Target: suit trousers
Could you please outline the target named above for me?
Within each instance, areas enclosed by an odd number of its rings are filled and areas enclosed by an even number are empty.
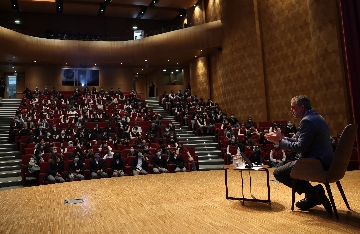
[[[289,187],[292,188],[292,178],[290,177],[291,171],[296,162],[297,161],[293,161],[286,164],[275,169],[274,173],[273,173],[275,178],[280,182]],[[298,180],[296,186],[296,192],[299,194],[305,193],[306,198],[307,197],[311,197],[315,196],[315,190],[313,186],[311,185],[309,181]]]

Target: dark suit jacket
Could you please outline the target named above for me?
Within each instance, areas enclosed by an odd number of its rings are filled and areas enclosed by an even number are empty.
[[[152,160],[153,168],[159,168],[157,167],[167,168],[167,162],[165,157],[163,156],[162,155],[160,160],[159,157],[156,155],[152,157]]]
[[[136,170],[138,161],[138,157],[135,157],[132,162],[132,170]],[[142,169],[146,170],[145,171],[147,170],[148,162],[148,161],[143,158],[142,161]]]
[[[119,162],[118,164],[116,160],[114,157],[111,163],[112,168],[112,172],[115,170],[120,170],[124,171],[124,163],[122,159],[120,157]]]
[[[95,158],[94,160],[93,158],[90,162],[90,173],[95,172],[97,173],[97,170],[103,170],[103,172],[106,172],[106,164],[104,160],[100,159],[99,160],[97,165]]]
[[[47,174],[47,175],[51,175],[55,177],[56,173],[59,173],[61,175],[64,169],[64,163],[65,162],[61,161],[58,163],[54,163],[56,164],[50,163],[49,168]]]
[[[299,157],[308,158],[314,158],[320,160],[324,169],[328,170],[332,161],[334,154],[331,144],[330,137],[330,131],[328,126],[323,117],[313,110],[309,110],[304,116],[300,122],[297,133],[296,133],[294,138],[288,138],[281,140],[280,145],[281,149],[290,150],[298,153]]]
[[[76,170],[80,169],[80,170],[79,174],[83,174],[83,172],[85,169],[85,167],[82,161],[80,160],[78,161],[76,167],[74,161],[71,161],[69,165],[69,169],[68,174],[75,173],[76,173]]]

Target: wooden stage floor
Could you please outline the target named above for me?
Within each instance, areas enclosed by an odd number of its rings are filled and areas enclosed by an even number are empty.
[[[1,191],[0,208],[0,233],[105,233],[260,233],[360,233],[360,171],[352,171],[347,173],[342,183],[352,211],[347,211],[336,186],[331,185],[340,216],[339,221],[333,216],[327,214],[323,207],[319,206],[309,212],[291,211],[291,190],[283,185],[276,182],[271,182],[271,204],[250,202],[246,202],[244,207],[239,201],[225,200],[224,171],[180,173],[104,179],[49,185]],[[260,198],[266,198],[265,172],[252,172],[253,193]],[[240,196],[239,172],[230,171],[229,176],[229,196]],[[82,198],[85,203],[77,204],[64,204],[64,199]],[[249,182],[245,175],[245,185]],[[249,191],[247,186],[244,191]],[[302,197],[297,196],[297,201]]]

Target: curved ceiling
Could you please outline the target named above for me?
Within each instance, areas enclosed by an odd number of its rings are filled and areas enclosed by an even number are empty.
[[[198,2],[198,0],[158,0],[154,7],[148,7],[142,19],[163,20],[171,20],[179,15],[179,9],[188,9]],[[149,6],[153,0],[113,0],[106,5],[105,13],[103,15],[107,17],[132,18],[136,18],[141,10],[141,6]],[[105,0],[63,0],[63,7],[62,14],[81,15],[94,16],[98,15],[100,8],[100,3],[104,3]],[[56,14],[56,0],[17,0],[17,2],[20,12],[22,12]],[[0,11],[13,11],[11,3],[11,0],[0,0]]]

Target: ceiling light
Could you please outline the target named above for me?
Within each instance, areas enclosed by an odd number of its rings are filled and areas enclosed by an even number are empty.
[[[178,72],[178,70],[175,71]]]
[[[145,63],[147,61],[145,58]]]
[[[36,59],[34,62],[36,63]]]
[[[195,57],[197,57],[196,55]]]
[[[96,67],[96,62],[95,65]]]
[[[13,67],[12,67],[13,69],[15,68]]]
[[[169,59],[168,62],[170,61]]]
[[[179,15],[182,17],[182,14]]]
[[[122,63],[121,62],[121,64],[122,64]]]
[[[20,20],[15,20],[16,25],[17,24],[20,24]]]
[[[66,64],[67,66],[67,63]]]
[[[16,70],[15,73],[17,72]]]
[[[142,68],[142,70],[143,70],[143,69]]]
[[[133,29],[137,29],[137,26],[133,26]]]
[[[173,72],[170,73],[173,74]]]
[[[178,64],[178,63],[177,62],[177,64]]]
[[[202,52],[202,49],[201,50]]]
[[[165,71],[166,71],[166,69],[162,70]]]
[[[138,73],[137,72],[137,74],[138,74]]]

